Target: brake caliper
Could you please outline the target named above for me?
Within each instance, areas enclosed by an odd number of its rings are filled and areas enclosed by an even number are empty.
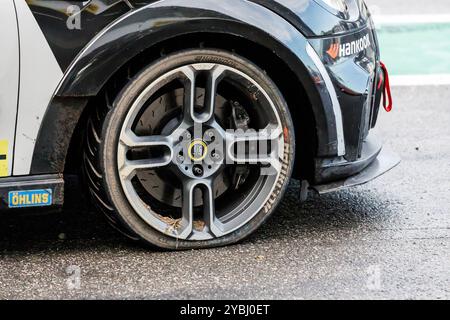
[[[250,117],[245,109],[239,102],[235,101],[230,102],[232,109],[232,114],[231,121],[236,130],[241,130],[246,131],[249,129]],[[233,178],[233,186],[235,190],[238,190],[240,186],[242,186],[247,180],[250,173],[249,167],[244,165],[237,165]]]

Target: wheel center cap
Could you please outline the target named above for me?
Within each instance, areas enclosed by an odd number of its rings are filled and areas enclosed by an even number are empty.
[[[191,161],[196,162],[203,161],[205,158],[208,152],[208,147],[206,143],[202,140],[200,139],[196,139],[198,140],[193,140],[189,146],[188,151],[188,155],[191,160]]]

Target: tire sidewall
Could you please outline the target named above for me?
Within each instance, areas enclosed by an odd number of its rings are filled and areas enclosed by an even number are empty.
[[[293,123],[286,103],[281,93],[276,86],[265,73],[251,62],[239,56],[220,50],[195,49],[185,51],[160,59],[135,76],[121,91],[114,102],[112,110],[107,114],[102,130],[103,142],[100,149],[101,169],[105,176],[104,183],[104,188],[110,200],[123,222],[145,241],[164,249],[193,249],[228,245],[241,241],[259,228],[272,214],[280,202],[287,188],[294,164],[295,136]],[[211,63],[222,64],[239,70],[254,79],[269,95],[277,110],[284,129],[285,141],[285,152],[282,164],[283,170],[275,184],[275,188],[267,202],[259,212],[243,227],[223,237],[205,241],[189,241],[176,239],[161,233],[146,223],[135,211],[129,202],[123,190],[119,175],[117,157],[118,146],[121,131],[129,110],[142,91],[157,79],[172,70],[187,65],[197,63]]]

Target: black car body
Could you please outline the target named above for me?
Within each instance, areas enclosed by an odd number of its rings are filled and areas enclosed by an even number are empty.
[[[201,0],[92,0],[86,1],[6,0],[12,4],[17,15],[17,24],[11,23],[11,32],[18,32],[17,43],[20,53],[20,75],[17,80],[18,105],[8,107],[16,114],[13,133],[5,154],[6,167],[0,180],[1,208],[12,208],[9,202],[10,193],[20,190],[52,190],[51,206],[63,206],[70,182],[79,180],[82,159],[83,137],[91,104],[103,91],[105,87],[131,77],[139,70],[158,58],[191,48],[211,48],[229,51],[253,62],[263,70],[279,88],[287,103],[295,129],[296,155],[293,177],[304,181],[305,191],[308,186],[320,192],[327,192],[369,181],[390,169],[399,162],[396,157],[382,150],[381,144],[370,131],[376,124],[382,98],[386,85],[374,25],[364,2],[360,0],[343,1],[347,7],[341,12],[320,0],[229,0],[223,1]],[[39,93],[36,102],[42,104],[37,107],[22,105],[33,100],[26,96],[31,87]],[[34,47],[40,40],[26,34],[31,27],[42,36],[44,49]],[[33,73],[25,68],[35,68]]]

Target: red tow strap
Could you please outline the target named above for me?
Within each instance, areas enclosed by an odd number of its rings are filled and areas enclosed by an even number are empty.
[[[389,76],[387,68],[384,63],[380,62],[384,77],[385,87],[383,93],[383,105],[384,109],[388,112],[391,112],[393,107],[393,101],[392,96],[389,79]],[[388,102],[386,105],[386,101]],[[387,95],[387,100],[386,98]]]

